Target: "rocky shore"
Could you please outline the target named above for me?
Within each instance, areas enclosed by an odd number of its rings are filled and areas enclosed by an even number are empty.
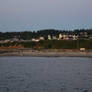
[[[32,56],[37,57],[92,57],[92,50],[88,50],[84,52],[82,52],[79,50],[75,50],[61,49],[56,50],[58,49],[56,49],[52,50],[54,49],[49,49],[45,50],[47,49],[43,50],[36,50],[30,49],[24,48],[26,49],[0,49],[0,56],[30,56],[34,57]]]

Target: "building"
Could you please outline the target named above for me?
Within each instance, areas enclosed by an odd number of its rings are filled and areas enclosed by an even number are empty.
[[[32,41],[35,42],[39,42],[39,39],[37,39],[33,38]]]
[[[92,39],[92,35],[89,35],[88,38],[91,39]]]
[[[69,40],[69,35],[65,35],[64,33],[63,38],[63,40]]]
[[[59,34],[59,36],[58,40],[59,40],[63,39],[63,35],[61,34]]]
[[[78,35],[74,35],[72,36],[73,40],[77,40],[78,39]]]
[[[51,36],[49,34],[48,36],[48,40],[51,40]]]
[[[45,40],[44,37],[41,36],[39,39],[40,40]]]
[[[52,36],[53,41],[54,40],[57,40],[57,37],[56,36]]]

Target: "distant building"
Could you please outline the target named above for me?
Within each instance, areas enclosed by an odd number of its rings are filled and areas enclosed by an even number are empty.
[[[86,32],[84,32],[84,36],[87,37],[88,37],[88,33]]]
[[[57,40],[57,37],[56,36],[52,36],[53,41],[54,40]]]
[[[51,36],[49,34],[48,36],[48,40],[51,40]]]
[[[89,35],[88,38],[91,39],[92,39],[92,35]]]
[[[37,39],[33,38],[32,41],[35,42],[39,42],[39,39]]]
[[[59,34],[59,36],[58,40],[59,40],[63,39],[63,35],[61,34]]]
[[[72,36],[73,40],[77,40],[78,39],[78,35],[74,35]]]
[[[44,37],[41,36],[39,39],[40,40],[45,40]]]
[[[65,40],[69,40],[69,35],[63,35],[63,39]]]
[[[86,51],[86,49],[84,48],[80,48],[81,53],[82,52]]]
[[[17,38],[13,38],[11,39],[12,43],[14,41],[19,41],[19,39]]]
[[[5,41],[4,39],[4,43],[10,42],[11,40],[10,39],[6,39]]]
[[[87,38],[88,37],[88,33],[86,32],[80,32],[80,37],[83,38]]]

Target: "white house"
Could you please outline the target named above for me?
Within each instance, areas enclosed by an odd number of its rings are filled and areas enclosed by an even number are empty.
[[[48,40],[51,40],[51,36],[49,34],[48,36]]]
[[[45,40],[44,37],[41,36],[39,39],[40,40]]]
[[[63,35],[61,34],[59,34],[59,36],[58,40],[59,40],[63,39]]]
[[[37,42],[39,42],[39,39],[37,39],[33,38],[32,41]]]

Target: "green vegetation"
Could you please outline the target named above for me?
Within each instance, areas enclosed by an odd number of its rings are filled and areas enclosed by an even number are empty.
[[[16,45],[16,46],[20,44],[25,48],[39,49],[77,49],[81,48],[92,49],[92,40],[43,40],[45,41],[33,42],[14,42],[12,43],[8,42],[10,43],[6,43],[0,44],[0,46],[8,47],[6,46],[12,46]]]
[[[25,48],[30,48],[43,49],[77,49],[81,48],[92,49],[92,40],[44,40],[46,41],[32,42],[27,42],[23,43],[25,42],[21,43]]]
[[[73,34],[77,35],[81,38],[85,38],[85,33],[86,31],[87,35],[92,35],[92,29],[84,29],[70,30],[60,30],[50,29],[46,29],[48,30],[43,30],[35,31],[31,32],[33,31],[18,32],[6,32],[4,33],[0,32],[0,40],[4,40],[9,39],[16,38],[20,40],[22,39],[25,40],[29,40],[33,38],[40,38],[38,37],[43,36],[45,39],[45,41],[48,37],[48,35],[54,36],[54,34],[57,38],[60,33],[63,34],[73,35]]]
[[[0,38],[1,44],[0,42],[0,47],[4,47],[15,46],[15,47],[19,45],[23,46],[25,48],[40,49],[77,49],[81,48],[92,49],[92,29],[87,29],[75,30],[71,31],[70,29],[70,31],[60,30],[49,29],[47,30],[40,30],[36,32],[34,31],[35,32],[30,31],[20,32],[6,32],[4,33],[0,32]],[[53,40],[48,40],[48,35],[57,37],[60,35],[59,34],[75,35],[78,35],[78,39],[76,40],[71,39],[67,40],[59,40],[57,39],[58,40],[51,39]],[[32,38],[36,38],[34,39],[41,37],[41,36],[45,38],[44,40],[40,40],[39,42],[35,42],[31,41]],[[9,41],[6,40],[11,40]],[[16,40],[17,39],[19,40]]]

